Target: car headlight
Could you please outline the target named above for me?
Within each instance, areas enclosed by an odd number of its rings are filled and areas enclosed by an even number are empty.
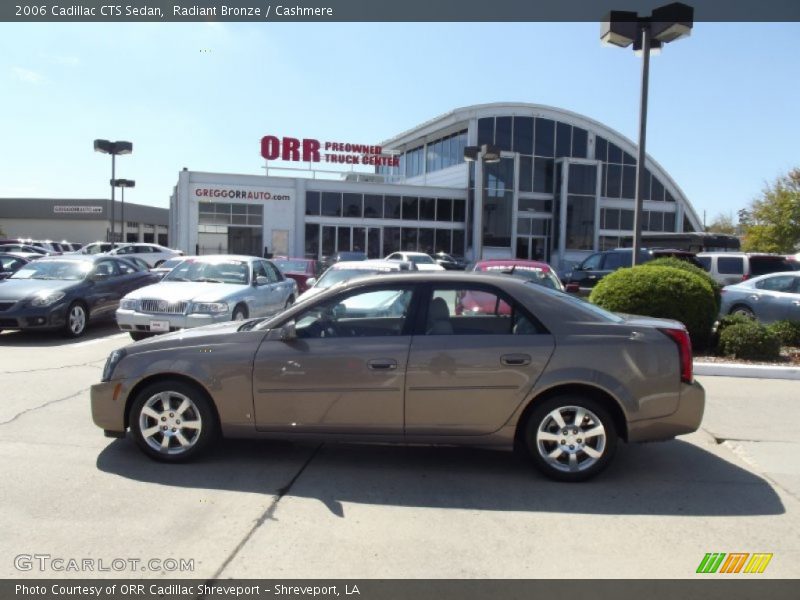
[[[64,298],[65,293],[60,291],[47,291],[41,293],[34,297],[31,303],[32,306],[43,307],[49,306]]]
[[[229,309],[228,304],[224,302],[210,302],[208,303],[193,303],[189,312],[194,313],[215,314],[227,312]]]
[[[120,303],[120,308],[124,310],[130,310],[134,311],[138,310],[139,306],[139,301],[134,299],[122,299]]]
[[[107,359],[103,372],[101,380],[102,382],[106,382],[110,381],[116,367],[126,354],[125,349],[119,349],[112,352]]]

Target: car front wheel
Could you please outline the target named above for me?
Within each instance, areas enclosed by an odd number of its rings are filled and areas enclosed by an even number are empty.
[[[75,302],[69,306],[66,318],[66,323],[64,328],[64,332],[67,337],[77,338],[83,335],[86,329],[88,318],[88,314],[84,305],[79,302]]]
[[[584,481],[599,474],[609,463],[617,447],[617,433],[613,420],[607,410],[593,398],[570,395],[561,395],[542,401],[531,413],[526,425],[525,440],[528,452],[535,465],[543,474],[552,479],[570,482]]]
[[[151,458],[165,462],[179,462],[188,460],[202,452],[217,434],[217,423],[209,399],[203,391],[184,382],[168,380],[148,386],[139,393],[131,406],[129,417],[131,431],[140,449]]]

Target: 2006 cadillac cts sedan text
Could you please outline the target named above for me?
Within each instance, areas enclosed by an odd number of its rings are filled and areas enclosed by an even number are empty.
[[[271,318],[219,324],[160,336],[117,350],[109,356],[101,382],[91,389],[93,421],[111,437],[121,437],[129,427],[138,446],[153,459],[174,462],[190,459],[208,447],[217,436],[497,446],[522,450],[547,477],[575,482],[596,475],[610,462],[619,438],[631,442],[662,440],[697,430],[702,419],[705,393],[693,379],[690,340],[682,324],[671,320],[615,315],[566,294],[503,275],[450,272],[389,274],[343,282]],[[478,293],[495,299],[457,314],[460,298]]]

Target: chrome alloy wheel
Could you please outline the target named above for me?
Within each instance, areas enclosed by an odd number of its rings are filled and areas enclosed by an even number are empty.
[[[577,406],[561,406],[547,414],[537,428],[535,437],[537,451],[541,457],[550,467],[563,472],[580,472],[589,469],[603,456],[607,442],[606,431],[600,419],[590,410]]]
[[[150,448],[162,454],[176,455],[184,453],[194,446],[200,437],[202,430],[202,419],[197,405],[186,395],[173,391],[163,391],[152,396],[146,401],[139,414],[139,427],[142,437]]]
[[[71,307],[68,316],[68,326],[71,333],[75,336],[81,335],[86,326],[86,312],[82,305],[76,304]]]

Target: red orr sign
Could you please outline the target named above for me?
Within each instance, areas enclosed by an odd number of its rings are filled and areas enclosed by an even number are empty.
[[[261,140],[261,156],[267,160],[279,160],[298,162],[321,162],[354,165],[385,166],[395,167],[399,166],[399,158],[395,156],[382,155],[382,146],[334,142],[321,142],[315,139],[300,139],[289,137],[281,137],[266,135]]]

